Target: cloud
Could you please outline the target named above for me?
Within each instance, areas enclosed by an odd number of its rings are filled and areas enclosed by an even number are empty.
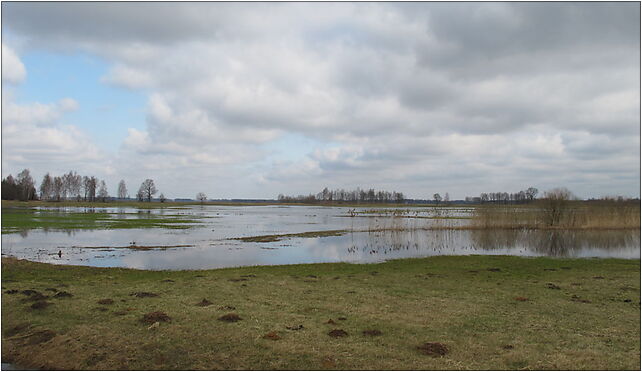
[[[450,188],[453,198],[496,189],[519,189],[532,184],[555,187],[555,181],[573,183],[581,196],[612,187],[600,177],[607,173],[618,192],[637,196],[640,182],[631,181],[630,174],[639,174],[639,157],[634,146],[639,146],[639,3],[497,3],[461,4],[439,3],[186,3],[8,3],[4,10],[3,28],[21,37],[25,48],[82,51],[101,56],[112,66],[101,82],[148,94],[145,129],[130,129],[117,155],[118,172],[136,175],[136,167],[168,173],[167,185],[172,171],[198,185],[201,175],[227,175],[231,192],[247,190],[246,197],[271,197],[280,192],[301,193],[315,190],[326,184],[336,187],[390,185],[414,197]],[[299,159],[271,160],[265,147],[292,133],[323,144]],[[4,108],[10,116],[44,127],[72,105],[59,103],[24,108]],[[245,186],[259,180],[261,187]],[[207,192],[212,195],[223,190],[216,188]],[[181,194],[179,187],[168,194]]]
[[[3,43],[2,46],[2,78],[3,82],[14,84],[18,84],[24,80],[26,76],[26,71],[24,65],[14,51]]]

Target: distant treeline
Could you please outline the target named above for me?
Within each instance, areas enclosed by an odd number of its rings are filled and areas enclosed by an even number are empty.
[[[338,189],[334,190],[330,190],[326,187],[320,192],[315,195],[314,194],[293,196],[288,196],[281,194],[278,195],[278,202],[285,202],[313,203],[334,202],[372,203],[404,203],[405,198],[403,193],[394,191],[377,191],[373,189],[365,190],[358,188],[351,190]]]
[[[514,193],[502,192],[496,192],[482,193],[477,197],[466,196],[465,201],[471,203],[478,203],[482,204],[486,203],[503,204],[514,204],[527,203],[536,200],[537,195],[539,192],[537,188],[529,187],[528,189],[519,191]]]

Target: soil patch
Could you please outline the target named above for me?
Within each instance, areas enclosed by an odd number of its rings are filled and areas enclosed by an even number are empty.
[[[229,313],[218,318],[218,320],[226,322],[236,322],[243,319],[240,316],[234,313]]]
[[[604,277],[600,276],[594,276],[593,279],[599,279],[597,280],[604,279]]]
[[[11,289],[13,290],[8,290],[4,292],[7,294],[15,294],[19,292],[19,290],[15,289]]]
[[[122,311],[116,311],[115,310],[114,315],[122,316],[127,315],[127,311],[126,311],[120,310]]]
[[[302,325],[297,325],[293,326],[286,326],[286,329],[295,331],[299,330],[304,329],[304,326]]]
[[[40,294],[40,292],[33,290],[29,289],[27,290],[22,290],[20,293],[26,296],[31,296],[36,294]]]
[[[326,322],[324,323],[329,324],[335,325],[337,324],[334,320],[330,319]]]
[[[501,269],[499,268],[488,268],[487,271],[494,272],[501,272]]]
[[[561,269],[566,270],[571,270],[571,267],[569,267],[563,266],[565,267],[561,267]]]
[[[217,309],[221,310],[235,310],[237,309],[233,306],[225,305],[226,306],[222,306]]]
[[[104,312],[108,311],[108,309],[104,307],[99,307],[95,308],[95,310],[100,312]]]
[[[557,271],[557,269],[551,268],[545,268],[544,271]]]
[[[250,278],[254,278],[257,276],[253,274],[248,274],[246,275],[241,275],[241,277]]]
[[[228,281],[233,282],[249,281],[247,280],[249,279],[243,278],[230,278],[232,279],[228,279]]]
[[[371,329],[369,330],[365,330],[361,333],[365,336],[378,336],[382,335],[382,332],[379,330],[375,329]]]
[[[97,301],[98,304],[103,305],[110,305],[114,303],[113,299],[108,298],[106,299],[102,299]]]
[[[16,335],[22,332],[27,329],[32,325],[26,321],[25,323],[21,323],[7,330],[4,334],[7,337],[11,337]]]
[[[345,317],[339,317],[338,320],[343,321],[347,320],[347,318]]]
[[[159,295],[155,293],[149,292],[133,292],[129,295],[134,296],[140,298],[154,297],[158,297]]]
[[[264,339],[275,340],[273,341],[279,340],[282,338],[275,332],[273,331],[268,333],[263,336]]]
[[[327,334],[331,337],[337,338],[341,337],[345,337],[349,334],[345,331],[341,329],[335,329],[331,331]]]
[[[526,297],[519,296],[514,298],[516,299],[514,300],[524,302],[530,300]]]
[[[34,293],[25,299],[24,298],[23,302],[36,301],[41,301],[49,298],[49,297],[39,292],[36,292]]]
[[[553,283],[547,283],[547,288],[550,289],[559,290],[562,288]]]
[[[204,307],[212,305],[213,303],[208,300],[204,298],[204,299],[197,303],[196,306],[199,306]]]
[[[32,309],[37,310],[44,309],[52,304],[52,303],[45,301],[37,301],[30,306],[31,308]]]
[[[166,313],[158,311],[154,312],[151,312],[146,314],[141,318],[141,322],[149,324],[152,324],[158,322],[167,322],[171,321],[171,319]]]
[[[160,282],[167,283],[173,283],[176,281],[169,279],[165,279]]]
[[[54,294],[54,298],[69,298],[74,296],[70,293],[65,291],[60,291],[62,292],[58,292],[55,296]]]
[[[502,348],[502,349],[506,350],[510,350],[514,349],[514,346],[510,344],[505,344],[507,345],[503,345]]]
[[[421,353],[435,357],[442,356],[446,355],[449,351],[448,347],[442,343],[434,342],[429,342],[417,347],[417,348]]]

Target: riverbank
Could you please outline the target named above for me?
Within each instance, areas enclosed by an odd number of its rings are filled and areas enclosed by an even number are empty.
[[[344,263],[253,267],[199,271],[153,271],[52,265],[2,258],[2,361],[28,367],[55,369],[380,369],[640,369],[640,260],[523,258],[506,256],[443,256],[357,265]]]

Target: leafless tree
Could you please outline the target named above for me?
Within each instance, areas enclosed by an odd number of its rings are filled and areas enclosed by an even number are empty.
[[[203,203],[207,201],[207,195],[204,193],[202,192],[200,192],[196,194],[196,200],[201,201],[199,202]]]
[[[40,186],[40,196],[41,200],[50,200],[51,198],[53,187],[53,181],[51,176],[50,176],[48,172],[43,178],[43,179]]]
[[[153,196],[153,195],[157,193],[157,189],[156,188],[153,180],[151,179],[146,179],[141,185],[139,191],[142,192],[144,198],[150,203]]]
[[[439,193],[435,193],[433,196],[434,201],[438,204],[441,202],[442,198],[440,194]]]
[[[53,197],[56,201],[60,201],[61,200],[64,186],[62,178],[59,176],[55,176],[53,179],[53,186],[52,191]]]
[[[104,203],[109,196],[106,184],[104,180],[101,180],[99,185],[98,198]]]
[[[127,190],[126,185],[124,180],[121,180],[118,185],[118,198],[121,199],[125,199],[127,196]]]
[[[19,173],[16,178],[16,183],[18,187],[18,198],[23,201],[27,200],[31,200],[35,199],[35,185],[33,180],[28,169],[25,169]]]
[[[574,200],[575,198],[571,191],[566,188],[563,187],[550,190],[544,193],[542,200],[542,203],[545,214],[546,223],[550,226],[555,226],[561,223],[568,212],[569,206],[569,201]]]
[[[163,203],[167,200],[163,193],[161,193],[159,197],[160,202]]]

